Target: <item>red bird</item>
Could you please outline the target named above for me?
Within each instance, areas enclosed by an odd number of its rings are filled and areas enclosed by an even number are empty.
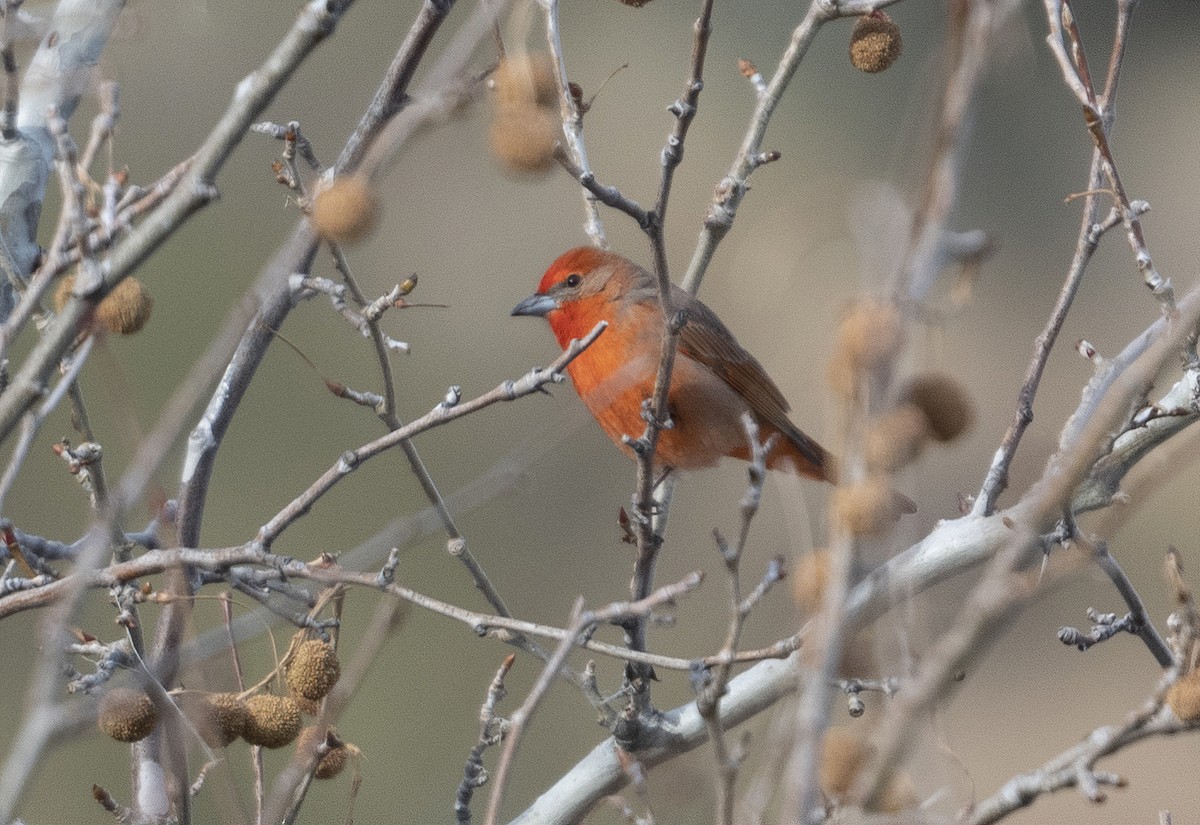
[[[582,338],[602,319],[609,323],[608,329],[567,368],[579,396],[611,439],[632,455],[622,436],[639,437],[643,432],[642,403],[652,396],[661,355],[664,326],[656,278],[639,266],[618,254],[582,246],[562,254],[546,271],[535,294],[518,303],[511,315],[545,316],[561,347],[566,348],[572,339]],[[669,468],[688,469],[710,466],[725,456],[748,460],[751,454],[741,416],[748,411],[757,423],[763,440],[776,433],[779,437],[766,463],[770,469],[786,469],[817,479],[833,481],[832,456],[787,418],[788,404],[759,362],[742,347],[713,311],[693,295],[672,286],[673,307],[687,314],[681,333],[667,402],[672,427],[660,432],[655,463]]]

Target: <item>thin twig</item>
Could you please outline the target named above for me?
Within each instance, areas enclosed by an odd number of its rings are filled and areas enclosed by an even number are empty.
[[[994,512],[999,496],[1007,486],[1009,469],[1025,430],[1033,420],[1033,405],[1045,367],[1087,268],[1103,234],[1125,219],[1121,211],[1114,209],[1107,220],[1101,217],[1103,208],[1100,190],[1106,179],[1106,161],[1098,144],[1092,154],[1084,207],[1074,253],[1063,284],[1046,324],[1034,343],[1034,353],[1019,391],[1015,415],[990,466],[973,508],[975,515],[988,515]],[[1105,88],[1101,103],[1085,89],[1072,83],[1079,80],[1062,49],[1061,29],[1055,37],[1056,19],[1052,7],[1053,0],[1048,0],[1047,12],[1051,19],[1051,33],[1048,37],[1052,50],[1059,59],[1069,86],[1086,101],[1090,99],[1098,114],[1097,128],[1109,129],[1115,117],[1116,94],[1126,45],[1133,3],[1122,3],[1111,51]],[[1139,209],[1149,208],[1143,204]]]
[[[472,747],[464,768],[464,777],[457,789],[454,806],[457,823],[467,825],[471,822],[470,805],[475,789],[482,786],[489,778],[483,766],[483,754],[487,748],[502,741],[507,727],[507,721],[496,717],[496,706],[506,695],[505,679],[516,660],[515,654],[509,654],[503,661],[490,684],[479,714],[480,732],[476,744]]]
[[[745,136],[729,170],[717,186],[713,201],[708,210],[699,239],[681,286],[693,294],[697,292],[717,246],[732,227],[738,208],[748,189],[748,178],[764,161],[762,146],[767,127],[787,87],[822,25],[840,17],[867,13],[890,5],[898,0],[812,0],[802,21],[793,32],[789,43],[764,91],[756,95],[756,105]]]
[[[608,323],[601,321],[582,339],[572,341],[560,357],[544,369],[536,368],[515,381],[506,381],[491,391],[468,401],[451,405],[444,402],[434,407],[430,412],[408,424],[354,450],[349,450],[302,494],[295,499],[259,530],[256,542],[267,548],[290,525],[309,510],[312,505],[338,482],[364,462],[420,433],[457,419],[498,402],[511,401],[542,390],[546,384],[562,381],[562,370],[603,333]]]
[[[559,106],[566,146],[566,152],[572,165],[580,170],[579,179],[592,175],[583,137],[583,113],[570,91],[567,70],[562,46],[559,19],[559,0],[537,0],[544,14],[547,45],[554,67],[558,88]],[[584,230],[594,245],[600,248],[607,248],[607,241],[595,194],[584,185],[583,197],[585,214]]]
[[[1119,173],[1109,139],[1109,133],[1113,116],[1112,101],[1108,96],[1114,95],[1128,33],[1132,4],[1121,10],[1109,65],[1108,86],[1104,103],[1100,103],[1093,85],[1080,33],[1068,0],[1044,0],[1049,27],[1047,42],[1062,71],[1065,83],[1082,106],[1086,125],[1096,147],[1102,173],[1108,182],[1121,214],[1130,247],[1145,284],[1159,302],[1163,314],[1170,314],[1174,309],[1174,292],[1169,278],[1164,278],[1156,269],[1147,246],[1139,214],[1127,194]]]
[[[708,674],[708,683],[704,685],[697,700],[697,709],[706,724],[713,748],[717,775],[717,796],[714,822],[718,825],[732,825],[734,818],[734,788],[743,755],[740,749],[730,749],[726,742],[720,712],[720,699],[725,694],[732,671],[732,662],[745,622],[754,606],[783,575],[782,558],[773,558],[759,586],[746,598],[742,598],[740,574],[741,561],[751,525],[761,502],[762,488],[766,475],[766,458],[774,442],[774,436],[760,444],[758,427],[750,415],[746,414],[743,419],[750,448],[749,480],[741,505],[741,525],[736,543],[730,547],[718,531],[713,531],[717,547],[725,565],[729,587],[730,620],[725,641],[718,656],[722,661]]]

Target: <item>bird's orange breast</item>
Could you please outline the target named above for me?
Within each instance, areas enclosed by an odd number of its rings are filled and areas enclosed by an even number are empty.
[[[609,437],[629,454],[630,450],[623,442],[623,436],[637,439],[644,433],[643,403],[653,395],[661,354],[661,322],[630,323],[632,313],[658,313],[658,307],[627,309],[625,317],[609,317],[610,326],[593,345],[567,367],[578,394]],[[710,369],[678,352],[667,399],[671,428],[660,431],[655,464],[687,470],[714,464],[723,456],[746,452],[746,435],[740,418],[749,408],[745,401]],[[582,333],[561,334],[566,318],[550,319],[563,345]],[[578,311],[570,317],[590,329],[594,318]]]

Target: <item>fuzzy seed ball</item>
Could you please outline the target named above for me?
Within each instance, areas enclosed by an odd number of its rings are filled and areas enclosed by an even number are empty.
[[[141,330],[149,320],[153,306],[153,300],[140,279],[128,277],[122,281],[100,302],[96,313],[97,319],[103,328],[112,334],[131,335]],[[72,292],[75,279],[74,274],[63,277],[54,293],[54,303],[57,311],[61,312]]]
[[[66,304],[73,290],[75,277],[72,275],[66,275],[60,279],[59,283],[55,290],[53,299],[56,312],[61,312]]]
[[[100,701],[98,724],[101,730],[116,741],[129,743],[142,740],[154,730],[159,718],[158,712],[151,699],[143,692],[127,688],[115,688],[107,692]]]
[[[291,697],[297,704],[300,708],[303,714],[307,716],[318,716],[321,710],[321,700],[308,699],[293,692],[291,692]]]
[[[828,730],[823,741],[819,780],[822,789],[827,796],[840,797],[845,794],[864,765],[869,755],[868,749],[857,736],[846,728],[834,727]]]
[[[512,106],[497,110],[490,129],[490,145],[493,154],[507,172],[519,176],[533,176],[546,173],[553,167],[555,149],[561,133],[561,125],[557,116],[543,108],[534,106]]]
[[[141,330],[150,318],[153,305],[153,300],[139,279],[132,277],[125,277],[100,303],[97,310],[97,317],[102,326],[111,333],[123,335],[131,335]]]
[[[340,675],[340,665],[335,652],[329,644],[319,639],[310,639],[300,645],[288,667],[286,677],[289,688],[295,694],[306,699],[317,700],[323,698],[336,683]]]
[[[858,19],[851,35],[849,51],[851,63],[857,68],[868,73],[877,73],[886,70],[900,57],[902,50],[902,41],[899,27],[888,15],[881,11],[875,11]]]
[[[503,107],[516,107],[533,106],[558,109],[558,87],[551,56],[545,52],[520,55],[510,55],[501,61],[492,76],[498,104]]]
[[[830,550],[823,548],[819,548],[798,557],[792,576],[794,600],[802,612],[808,616],[821,611],[829,579],[831,560]]]
[[[915,460],[921,453],[930,435],[928,423],[923,412],[913,404],[903,404],[873,419],[867,431],[864,449],[864,457],[869,470],[878,473],[888,473],[897,471]]]
[[[910,775],[905,772],[900,772],[891,779],[886,786],[877,805],[878,810],[884,813],[894,814],[915,809],[919,803],[914,784]]]
[[[340,774],[344,768],[348,759],[348,749],[344,744],[337,747],[331,748],[319,761],[314,772],[314,778],[320,780],[333,778]]]
[[[233,693],[217,693],[215,694],[204,694],[194,699],[187,699],[185,703],[186,710],[204,741],[211,747],[224,748],[243,734],[248,716],[247,706]]]
[[[894,307],[872,300],[864,300],[857,303],[845,314],[838,328],[834,352],[829,368],[828,375],[831,386],[842,396],[848,398],[856,394],[859,381],[865,373],[878,369],[893,357],[903,343],[904,331],[900,315]]]
[[[841,658],[838,664],[837,672],[839,677],[844,679],[869,678],[879,673],[880,668],[877,662],[874,631],[869,627],[859,630],[844,641]],[[816,645],[802,646],[800,650],[801,660],[805,667],[820,670],[823,666],[823,649]],[[869,702],[871,697],[865,697]]]
[[[873,536],[882,533],[897,521],[902,512],[912,512],[912,504],[904,497],[894,492],[884,480],[872,477],[861,483],[837,488],[834,492],[831,505],[834,520],[841,529],[853,536]]]
[[[902,393],[902,399],[920,409],[926,417],[931,436],[938,441],[947,442],[956,439],[964,433],[973,425],[975,416],[973,404],[962,384],[949,375],[938,373],[924,373],[911,379]]]
[[[343,742],[338,738],[335,732],[331,730],[330,735],[334,744],[318,762],[313,773],[314,779],[329,779],[335,777],[341,773],[349,759],[351,746]],[[315,726],[304,727],[297,741],[297,749],[300,750],[318,747],[321,742],[317,741],[319,729]]]
[[[1200,670],[1194,670],[1179,678],[1168,691],[1166,697],[1166,703],[1178,719],[1187,723],[1192,723],[1200,720]]]
[[[244,701],[248,714],[242,737],[250,744],[272,749],[282,747],[293,741],[299,732],[302,724],[302,716],[299,706],[292,698],[268,694],[257,694]]]
[[[310,223],[317,234],[326,240],[338,243],[348,243],[360,240],[372,233],[378,224],[380,209],[378,197],[365,179],[355,176],[337,177],[326,187],[318,191],[313,200],[309,216]]]

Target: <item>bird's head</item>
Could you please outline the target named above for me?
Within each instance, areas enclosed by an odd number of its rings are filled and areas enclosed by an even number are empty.
[[[578,247],[563,254],[550,265],[540,281],[537,292],[518,303],[510,313],[515,316],[539,316],[547,319],[561,344],[584,335],[600,320],[613,321],[614,307],[629,295],[631,288],[643,273],[635,264],[616,254],[591,247]]]

